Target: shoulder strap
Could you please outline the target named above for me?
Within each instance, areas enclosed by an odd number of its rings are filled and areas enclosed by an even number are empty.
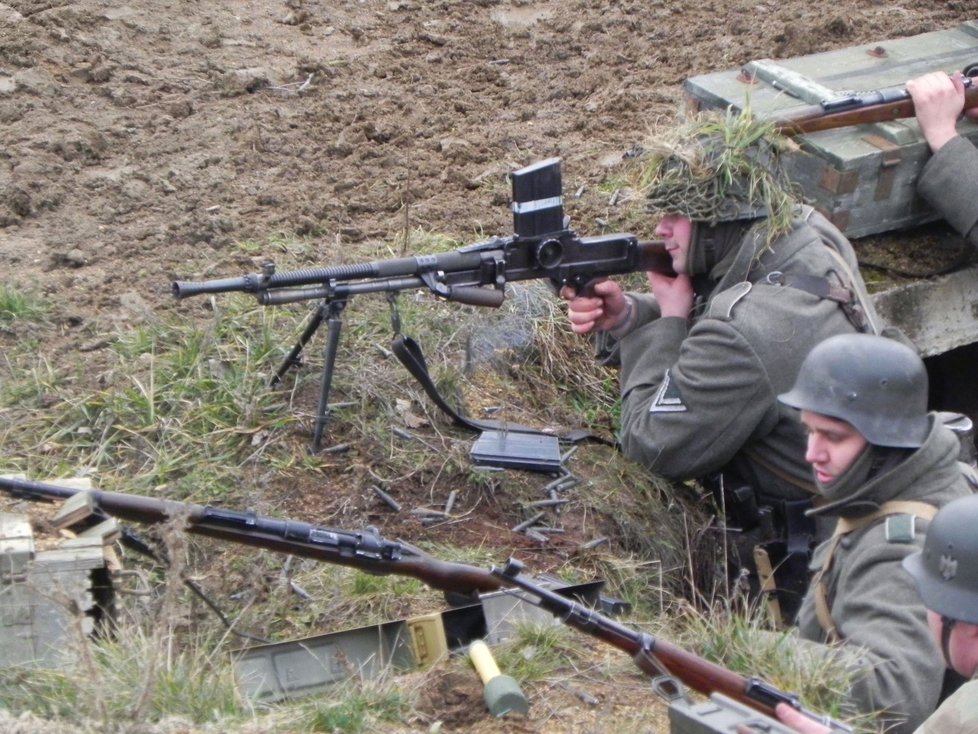
[[[931,504],[918,501],[890,501],[882,504],[878,510],[868,515],[857,518],[840,517],[833,535],[844,535],[867,526],[882,518],[890,515],[901,514],[914,515],[930,521],[936,515],[938,508]]]
[[[860,285],[858,280],[853,273],[849,265],[839,252],[828,246],[826,248],[839,265],[845,274],[849,287],[853,293],[854,300],[858,301],[862,317],[868,325],[870,333],[879,335],[881,330],[876,320],[875,309],[869,301],[868,295]]]
[[[831,608],[827,586],[823,577],[831,568],[838,545],[842,538],[854,531],[868,526],[885,517],[900,514],[914,515],[930,521],[938,513],[938,508],[928,503],[917,501],[892,501],[883,503],[877,511],[859,518],[839,518],[825,560],[812,581],[816,614],[818,620],[829,642],[833,644],[838,642],[842,639],[831,616]]]

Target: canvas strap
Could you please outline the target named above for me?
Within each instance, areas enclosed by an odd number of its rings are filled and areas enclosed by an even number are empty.
[[[831,606],[825,576],[831,569],[836,551],[841,540],[849,534],[874,523],[881,519],[892,515],[903,514],[914,515],[931,521],[939,509],[928,503],[916,501],[892,501],[884,503],[876,512],[857,518],[840,518],[831,539],[829,549],[824,562],[812,581],[814,594],[816,615],[829,643],[837,643],[842,639],[831,616]]]

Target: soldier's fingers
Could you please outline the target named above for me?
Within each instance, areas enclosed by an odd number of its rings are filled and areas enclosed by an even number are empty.
[[[575,325],[583,325],[589,323],[593,323],[603,316],[603,309],[599,308],[584,310],[568,310],[568,317],[571,323]]]

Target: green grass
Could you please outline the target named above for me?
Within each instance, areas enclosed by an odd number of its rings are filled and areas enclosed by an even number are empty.
[[[681,634],[703,656],[745,676],[756,675],[763,670],[763,677],[783,691],[797,693],[806,707],[850,723],[858,728],[864,726],[873,728],[870,716],[852,717],[852,711],[844,712],[840,706],[851,689],[854,678],[854,669],[847,665],[847,649],[833,648],[800,640],[793,631],[773,631],[762,606],[754,610],[735,609],[731,607],[715,609],[712,614],[687,612],[685,628]]]
[[[105,377],[107,387],[94,390],[66,367],[56,368],[43,357],[26,354],[7,355],[0,390],[0,412],[13,418],[3,429],[5,466],[39,476],[56,476],[83,466],[123,488],[144,490],[170,484],[177,498],[193,496],[207,501],[223,498],[239,466],[260,457],[286,464],[290,462],[273,440],[290,429],[295,419],[283,404],[282,395],[268,388],[268,371],[279,350],[274,331],[281,322],[275,313],[263,309],[233,310],[233,305],[226,311],[217,310],[203,327],[183,321],[145,323],[117,336],[111,345],[116,361]]]
[[[530,574],[543,562],[567,581],[606,580],[605,593],[633,604],[627,623],[657,631],[675,629],[677,637],[745,670],[770,670],[790,687],[798,682],[810,703],[831,710],[840,687],[829,668],[816,669],[807,683],[773,667],[788,656],[773,652],[752,661],[739,651],[752,649],[744,622],[726,618],[714,628],[687,615],[681,604],[688,537],[700,520],[677,500],[675,487],[656,479],[606,446],[588,445],[568,465],[582,481],[571,492],[583,538],[608,537],[610,542],[586,552],[533,555],[507,531],[547,480],[527,472],[480,472],[467,459],[472,436],[452,426],[402,366],[386,352],[392,333],[390,304],[379,294],[358,295],[346,306],[331,399],[351,404],[332,413],[325,444],[350,443],[348,453],[310,455],[308,447],[322,367],[325,326],[306,347],[305,365],[288,371],[277,388],[267,386],[317,303],[262,308],[246,295],[223,294],[109,335],[94,376],[79,363],[56,361],[37,347],[55,330],[44,299],[11,289],[0,291],[0,338],[6,338],[0,373],[0,472],[25,472],[32,480],[88,474],[100,488],[219,505],[281,518],[280,505],[303,496],[304,521],[357,530],[381,512],[368,487],[377,483],[416,507],[437,505],[457,489],[451,524],[464,531],[468,517],[486,523],[459,547],[400,516],[397,533],[438,558],[487,568],[514,554],[526,560]],[[354,681],[320,696],[272,704],[244,700],[235,685],[230,652],[246,644],[187,592],[180,581],[184,572],[214,598],[238,633],[282,641],[396,620],[445,608],[445,598],[409,576],[371,576],[348,568],[153,528],[149,536],[163,534],[173,566],[167,571],[131,556],[124,560],[147,580],[150,596],[124,598],[125,617],[112,638],[73,640],[74,666],[60,669],[6,667],[0,673],[0,708],[63,722],[79,731],[124,731],[133,719],[191,721],[195,731],[368,732],[392,730],[417,719],[417,684],[410,676]],[[460,411],[478,418],[486,404],[499,409],[490,416],[541,426],[586,427],[611,437],[618,426],[617,375],[593,362],[588,341],[569,332],[561,305],[541,282],[511,285],[498,311],[442,302],[424,290],[402,292],[396,302],[402,330],[418,339],[440,390]],[[494,652],[503,670],[542,689],[581,672],[614,677],[604,666],[593,666],[579,632],[558,625],[526,626]],[[470,339],[485,328],[507,329],[511,319],[530,325],[532,345],[500,351],[489,365],[469,365]],[[303,239],[275,238],[237,244],[242,263],[264,254],[279,259],[280,270],[306,268],[315,255]],[[458,242],[406,226],[406,246],[366,243],[354,261],[452,249]],[[408,428],[406,414],[428,423]]]
[[[542,680],[566,669],[581,656],[581,649],[575,637],[576,633],[564,626],[556,624],[520,624],[513,635],[494,652],[494,656],[500,668],[516,680],[527,683]]]
[[[0,285],[0,328],[11,326],[16,322],[42,321],[48,317],[52,309],[51,304],[47,298],[30,290],[23,290],[5,285]]]
[[[407,692],[390,681],[365,683],[358,686],[346,687],[323,700],[303,705],[300,711],[300,721],[313,732],[356,734],[367,731],[376,731],[380,722],[396,722],[401,719],[411,710],[413,703]]]

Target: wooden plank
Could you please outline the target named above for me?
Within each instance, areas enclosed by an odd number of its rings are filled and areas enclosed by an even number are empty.
[[[80,492],[65,500],[50,522],[58,529],[69,528],[91,517],[96,511],[94,501],[88,492]]]
[[[28,518],[23,515],[7,513],[0,513],[0,577],[8,578],[22,573],[34,554],[33,534]]]

